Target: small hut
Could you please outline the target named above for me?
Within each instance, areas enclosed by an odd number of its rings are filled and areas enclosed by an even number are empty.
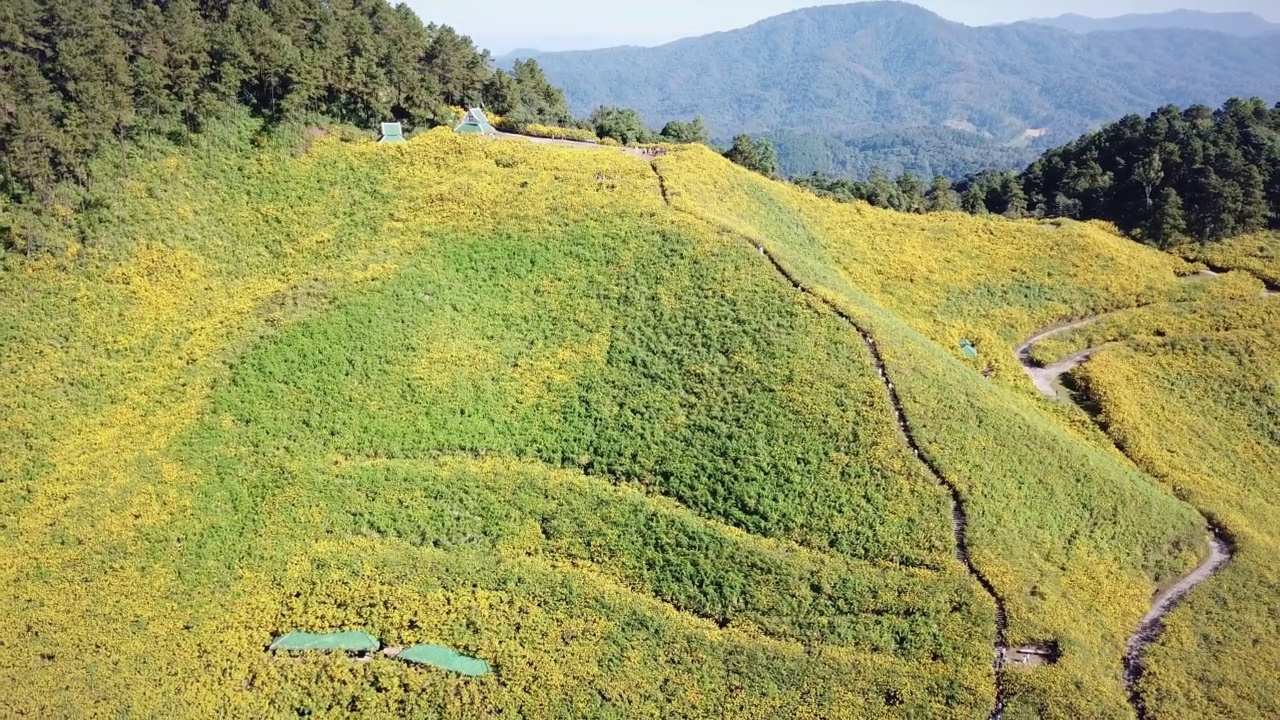
[[[478,134],[493,135],[497,132],[490,123],[482,110],[478,108],[473,108],[468,111],[463,119],[455,128],[455,132],[467,134]]]
[[[379,143],[398,143],[405,142],[401,125],[399,122],[385,122],[380,124],[380,134]]]

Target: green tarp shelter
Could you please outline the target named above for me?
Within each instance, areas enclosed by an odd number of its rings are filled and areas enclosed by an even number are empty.
[[[390,122],[388,123],[381,123],[381,136],[378,143],[394,143],[405,142],[401,125],[399,122]]]
[[[490,666],[486,661],[460,654],[448,648],[434,645],[417,645],[400,653],[396,658],[413,663],[430,665],[469,676],[478,676],[486,674],[490,671]]]
[[[455,127],[455,131],[459,133],[474,134],[496,134],[496,131],[490,123],[482,110],[477,108],[471,108],[461,122]]]
[[[380,646],[379,641],[367,633],[356,631],[337,632],[324,634],[316,634],[294,631],[276,639],[268,648],[273,651],[333,651],[356,652],[376,652]]]
[[[977,358],[980,354],[974,345],[967,339],[962,339],[960,342],[960,346],[966,357],[973,358]]]

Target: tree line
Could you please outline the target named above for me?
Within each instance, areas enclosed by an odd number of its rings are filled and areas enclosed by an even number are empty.
[[[820,195],[843,201],[861,200],[880,207],[906,212],[964,211],[974,214],[996,214],[1012,218],[1055,217],[1108,220],[1136,239],[1164,249],[1188,240],[1207,243],[1280,225],[1280,104],[1270,108],[1260,99],[1230,99],[1217,111],[1201,105],[1162,107],[1145,119],[1133,114],[1062,147],[1049,150],[1022,172],[989,170],[969,175],[955,182],[939,175],[928,185],[909,172],[891,180],[878,171],[866,182],[834,178],[817,173],[791,181]]]
[[[572,117],[562,91],[550,83],[535,60],[516,62],[509,71],[495,70],[489,53],[449,26],[423,22],[406,4],[392,5],[386,0],[7,0],[0,4],[0,237],[7,248],[39,249],[40,222],[56,204],[74,209],[84,203],[93,161],[109,151],[124,157],[135,142],[182,141],[237,113],[248,113],[270,125],[317,117],[370,130],[385,121],[400,121],[408,131],[456,122],[455,107],[479,106],[504,119],[505,127],[517,131],[527,126],[578,127],[625,144],[641,142],[710,142],[702,119],[669,122],[658,134],[647,129],[634,109],[601,108],[584,121]]]
[[[110,149],[122,151],[141,138],[180,138],[200,131],[232,109],[246,110],[270,123],[314,115],[369,129],[382,121],[398,120],[413,129],[455,121],[451,107],[482,104],[519,122],[561,123],[570,118],[562,92],[549,83],[535,61],[519,63],[509,72],[493,70],[488,53],[448,26],[424,23],[404,4],[393,6],[385,0],[6,0],[0,8],[0,200],[14,207],[47,208],[62,189],[86,185],[92,159]]]

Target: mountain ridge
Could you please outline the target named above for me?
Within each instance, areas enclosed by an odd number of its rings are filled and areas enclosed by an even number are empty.
[[[1280,97],[1280,47],[1265,38],[1239,38],[1192,30],[1141,31],[1142,43],[1123,33],[1081,35],[1028,23],[971,28],[905,2],[878,2],[806,8],[770,18],[740,29],[680,40],[653,48],[632,47],[535,55],[551,81],[564,88],[571,109],[583,114],[601,105],[632,107],[653,127],[673,118],[704,117],[713,136],[803,129],[805,134],[842,140],[919,127],[961,126],[992,135],[992,150],[1026,144],[1027,130],[1046,130],[1033,144],[1040,149],[1065,142],[1112,119],[1134,112],[1147,113],[1164,104],[1218,104],[1233,96]]]
[[[1178,9],[1162,13],[1135,13],[1106,18],[1095,18],[1073,13],[1068,13],[1051,18],[1037,18],[1023,21],[1027,23],[1062,29],[1077,33],[1147,29],[1180,29],[1201,30],[1248,37],[1280,32],[1280,23],[1273,23],[1253,12],[1214,12],[1185,9]]]

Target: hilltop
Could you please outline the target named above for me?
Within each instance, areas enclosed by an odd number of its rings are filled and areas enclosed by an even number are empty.
[[[1091,128],[1131,112],[1149,112],[1166,103],[1218,105],[1231,96],[1280,97],[1280,45],[1266,38],[1242,38],[1185,30],[1142,31],[1141,37],[1117,33],[1075,34],[1027,23],[997,27],[971,27],[947,21],[923,8],[895,1],[812,7],[771,18],[742,29],[682,40],[655,48],[624,48],[536,54],[551,81],[563,88],[571,109],[582,115],[600,105],[632,107],[655,126],[673,117],[703,116],[715,138],[739,132],[771,133],[778,139],[782,169],[790,175],[818,171],[867,175],[876,166],[890,174],[906,169],[928,177],[941,173],[958,176],[986,167],[1019,167],[1033,160],[1039,150],[1064,143]],[[965,135],[963,153],[950,150]]]
[[[1259,385],[1239,396],[1191,396],[1225,419],[1207,429],[1193,407],[1149,437],[1140,393],[1162,393],[1139,357],[1120,354],[1088,381],[1118,399],[1106,426],[1145,443],[1135,467],[1080,409],[1040,399],[1012,352],[1025,337],[1058,320],[1134,307],[1227,311],[1250,361],[1199,328],[1225,326],[1211,314],[1132,320],[1121,339],[1156,322],[1162,333],[1133,347],[1178,371],[1181,354],[1162,354],[1163,342],[1236,361],[1198,364],[1206,385],[1276,367],[1257,334],[1272,322],[1256,281],[1239,275],[1187,284],[1193,267],[1091,224],[905,214],[831,202],[747,172],[696,144],[650,160],[617,150],[564,148],[430,131],[401,146],[320,138],[301,156],[287,127],[267,149],[247,121],[236,138],[134,160],[103,194],[115,223],[76,218],[86,243],[67,256],[5,256],[3,439],[0,629],[8,640],[0,676],[18,713],[262,716],[339,713],[574,716],[683,712],[741,717],[987,716],[994,706],[1052,717],[1122,716],[1130,710],[1120,660],[1155,591],[1204,562],[1207,513],[1230,532],[1240,557],[1186,604],[1217,609],[1169,615],[1170,634],[1142,656],[1150,670],[1130,690],[1178,718],[1228,703],[1244,716],[1274,711],[1273,642],[1264,622],[1277,534],[1255,500],[1275,491],[1270,399]],[[363,630],[390,646],[435,642],[484,661],[491,672],[475,679],[393,660],[314,655],[292,660],[266,650],[274,637],[293,631]],[[992,665],[992,651],[1050,647],[1051,666]],[[1197,436],[1199,469],[1166,463],[1186,432]],[[1255,443],[1259,466],[1236,459],[1240,437]],[[1171,699],[1170,688],[1204,688],[1205,697]]]
[[[1069,13],[1053,18],[1032,19],[1025,22],[1081,33],[1104,31],[1123,31],[1145,29],[1180,29],[1208,31],[1246,37],[1263,35],[1280,32],[1280,24],[1270,22],[1254,13],[1240,12],[1210,12],[1182,9],[1162,13],[1130,14],[1107,18],[1093,18]]]

